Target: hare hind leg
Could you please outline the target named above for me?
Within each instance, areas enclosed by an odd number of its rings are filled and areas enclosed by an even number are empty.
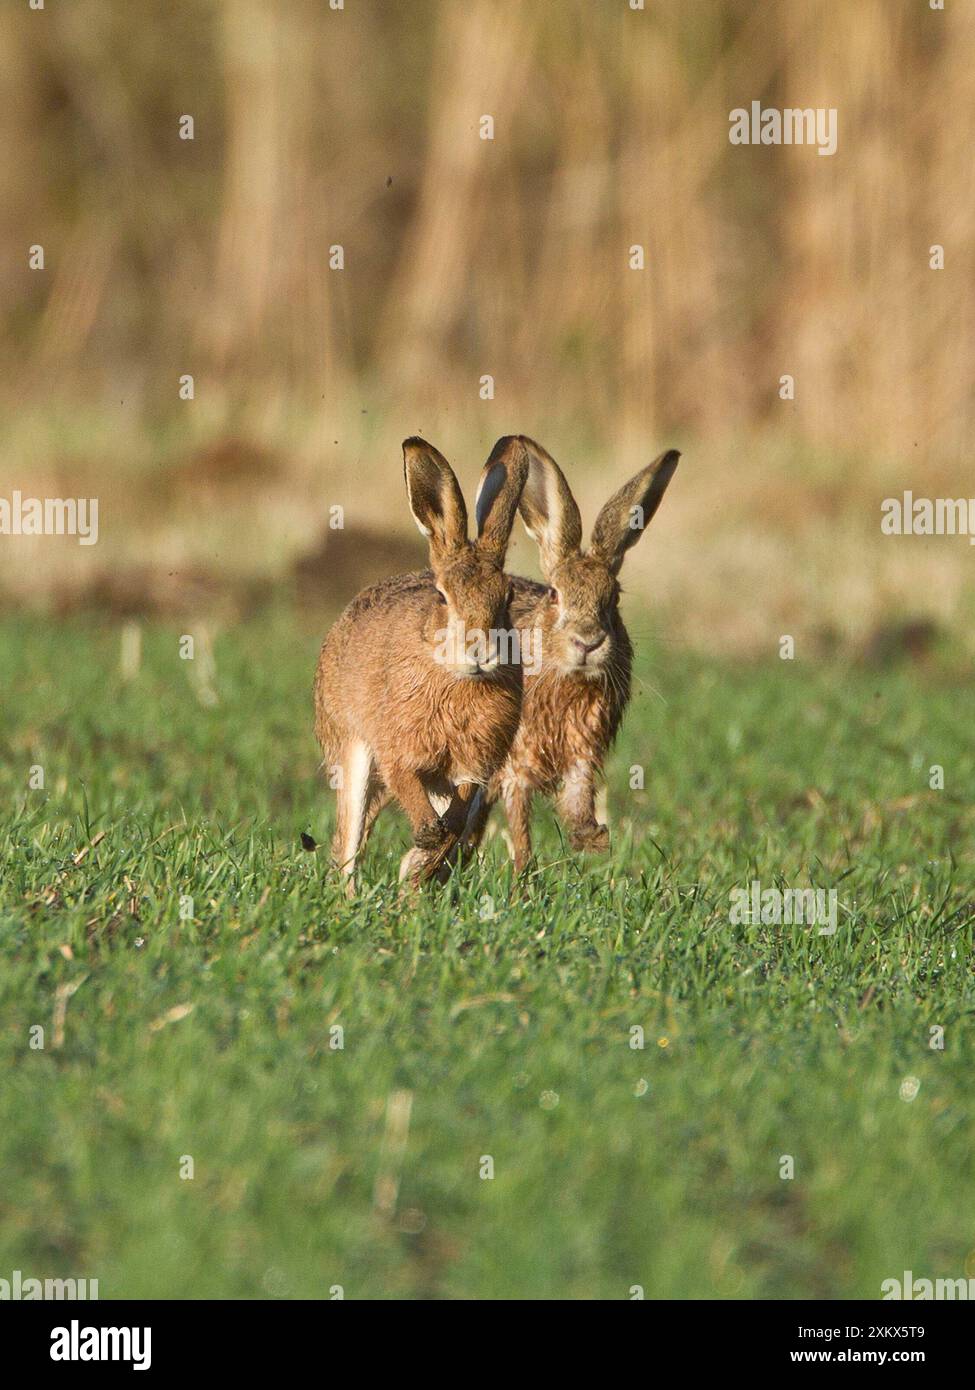
[[[345,877],[347,894],[354,892],[354,877],[357,859],[366,834],[380,808],[373,805],[381,790],[375,775],[375,765],[371,750],[362,740],[353,739],[342,748],[338,764],[340,776],[337,791],[337,821],[332,843],[332,858],[335,865]]]
[[[533,789],[525,780],[512,778],[503,782],[502,791],[510,838],[510,846],[516,873],[521,874],[527,867],[532,855],[531,832],[531,812]]]

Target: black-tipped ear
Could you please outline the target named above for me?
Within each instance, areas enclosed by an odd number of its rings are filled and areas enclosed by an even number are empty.
[[[529,459],[528,477],[518,507],[527,532],[539,547],[541,569],[547,580],[558,564],[570,554],[578,552],[582,538],[582,524],[578,507],[562,471],[546,450],[532,440],[522,437]]]
[[[528,458],[522,440],[516,436],[506,436],[497,441],[482,471],[475,500],[475,515],[479,547],[494,557],[499,565],[503,563],[518,504],[528,471]]]
[[[673,449],[665,452],[621,487],[602,508],[593,527],[591,547],[607,564],[614,574],[618,573],[627,549],[634,545],[657,510],[676,469],[681,453]]]
[[[403,444],[405,478],[410,508],[419,529],[430,541],[431,555],[447,555],[463,546],[467,540],[467,513],[460,487],[450,466],[437,449],[420,438],[411,436]]]

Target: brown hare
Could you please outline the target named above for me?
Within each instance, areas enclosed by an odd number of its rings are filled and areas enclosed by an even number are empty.
[[[617,578],[627,549],[634,545],[658,508],[681,455],[670,449],[634,476],[609,499],[596,518],[588,551],[582,552],[582,525],[579,510],[560,467],[541,446],[522,436],[529,459],[529,473],[518,505],[527,532],[537,542],[546,585],[514,577],[511,616],[520,633],[522,652],[534,653],[533,666],[526,666],[521,722],[507,762],[471,811],[466,838],[474,847],[480,841],[492,803],[500,797],[506,808],[516,869],[521,872],[531,856],[530,809],[535,792],[554,797],[573,849],[598,851],[608,848],[608,832],[595,815],[596,784],[606,754],[618,730],[630,693],[632,646],[618,610],[620,587]]]
[[[453,471],[436,448],[416,437],[403,442],[407,498],[417,526],[429,541],[431,570],[388,579],[359,593],[337,620],[323,643],[315,681],[316,732],[337,791],[337,820],[331,854],[353,892],[356,862],[379,810],[395,797],[410,819],[414,844],[401,863],[400,876],[414,883],[443,874],[483,790],[505,762],[518,724],[522,698],[522,669],[509,651],[511,582],[502,567],[528,464],[526,448],[518,437],[499,439],[483,469],[475,502],[477,540],[469,541],[466,505]]]

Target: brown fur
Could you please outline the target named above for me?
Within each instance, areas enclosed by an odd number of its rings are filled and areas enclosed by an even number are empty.
[[[536,655],[541,641],[541,670],[526,674],[521,722],[509,758],[470,818],[468,840],[475,844],[480,841],[492,803],[499,797],[504,800],[517,870],[523,869],[531,856],[530,811],[534,793],[554,797],[574,850],[605,850],[608,846],[608,830],[595,819],[596,783],[630,697],[632,645],[617,608],[620,592],[617,575],[627,549],[640,537],[643,528],[629,525],[638,507],[645,526],[656,510],[677,465],[677,451],[668,451],[628,482],[607,502],[596,520],[589,552],[581,552],[582,522],[567,482],[553,459],[538,444],[523,438],[529,457],[529,471],[519,508],[527,528],[538,544],[547,586],[516,577],[512,616],[521,633],[523,654]]]
[[[315,683],[315,727],[327,767],[341,770],[332,860],[347,874],[350,888],[357,858],[380,809],[395,797],[409,816],[415,847],[404,859],[400,874],[418,879],[428,864],[444,865],[448,836],[452,847],[467,815],[469,787],[485,787],[504,762],[519,722],[523,671],[501,653],[485,651],[476,671],[464,653],[437,660],[438,645],[447,626],[463,624],[468,632],[509,628],[510,582],[503,572],[504,553],[527,468],[527,457],[519,439],[500,439],[483,470],[477,505],[478,540],[468,541],[466,508],[452,471],[437,451],[417,438],[404,442],[404,461],[409,499],[417,523],[430,539],[431,570],[391,578],[360,593],[337,620],[322,646]],[[458,787],[466,788],[462,802],[457,799]],[[440,814],[430,798],[440,800]],[[462,804],[461,824],[454,824]]]

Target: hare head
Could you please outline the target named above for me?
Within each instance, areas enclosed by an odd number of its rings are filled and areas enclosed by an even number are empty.
[[[620,593],[618,576],[626,552],[639,538],[658,508],[680,458],[678,450],[668,450],[636,474],[613,495],[597,515],[588,551],[582,551],[582,524],[579,510],[561,469],[541,446],[522,436],[529,462],[528,474],[518,507],[527,531],[539,546],[541,569],[549,590],[541,615],[545,663],[564,672],[595,678],[615,659],[623,631],[617,609]]]
[[[504,559],[518,503],[528,470],[528,454],[520,437],[510,436],[498,440],[482,471],[475,501],[476,540],[469,540],[467,511],[455,474],[439,451],[417,436],[404,441],[404,467],[410,508],[420,532],[428,538],[436,599],[424,627],[424,636],[432,645],[435,659],[456,679],[489,680],[504,664],[511,624],[508,612],[512,586],[504,573]]]

